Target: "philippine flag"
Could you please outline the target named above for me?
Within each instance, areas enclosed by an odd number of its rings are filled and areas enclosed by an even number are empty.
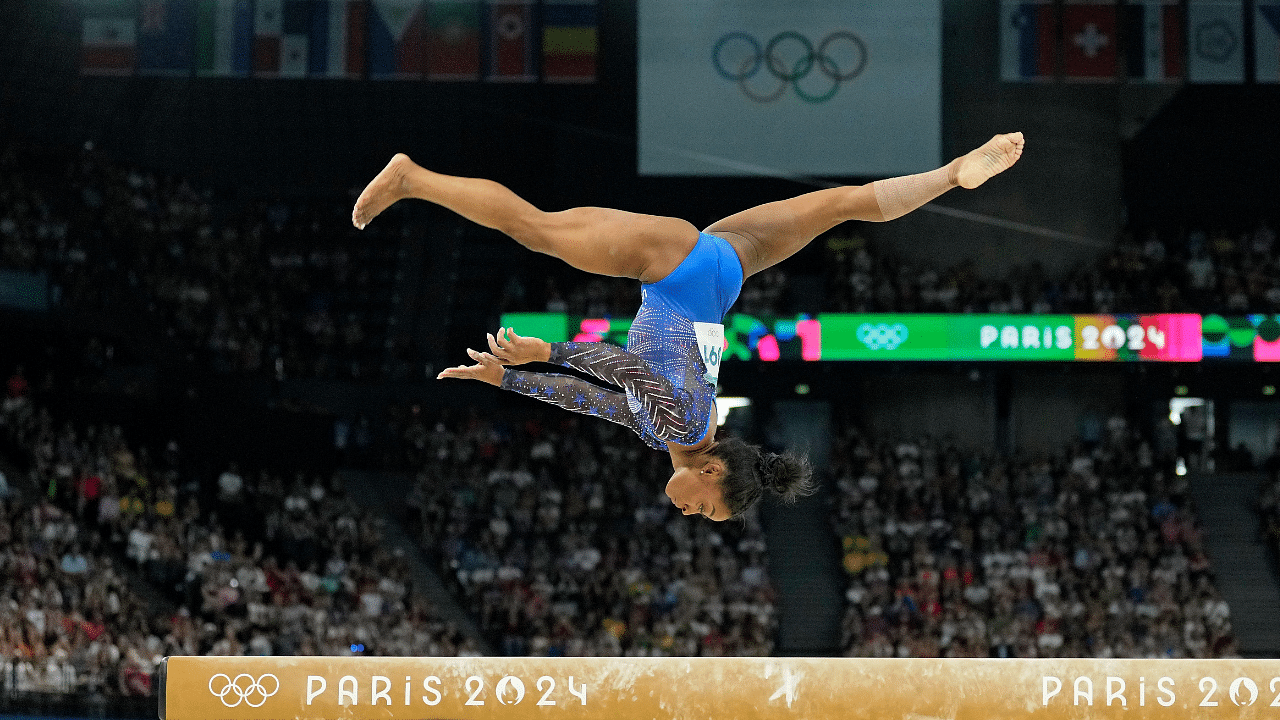
[[[370,10],[368,50],[369,77],[382,78],[420,78],[426,73],[427,43],[427,32],[425,7],[422,0],[373,0]]]
[[[1257,0],[1255,23],[1255,80],[1259,83],[1280,83],[1280,0]]]
[[[1051,0],[1001,0],[1001,77],[1003,81],[1017,82],[1050,80],[1054,76],[1055,63],[1057,20]]]
[[[1126,75],[1131,81],[1144,82],[1168,82],[1181,80],[1185,74],[1185,49],[1183,13],[1179,0],[1130,0],[1123,8],[1123,34],[1125,41],[1125,57]]]

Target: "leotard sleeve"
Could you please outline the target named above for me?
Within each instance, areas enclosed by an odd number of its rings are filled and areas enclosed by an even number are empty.
[[[705,420],[710,410],[704,397],[701,403],[688,392],[676,389],[669,380],[652,370],[641,357],[607,343],[552,343],[549,362],[582,371],[604,381],[623,388],[627,395],[613,393],[567,376],[507,371],[501,386],[576,411],[605,417],[603,412],[592,412],[592,396],[600,397],[599,401],[614,409],[615,418],[626,409],[627,421],[606,417],[636,430],[652,448],[666,450],[665,444],[654,443],[641,431],[627,405],[626,395],[636,398],[654,429],[655,439],[664,443],[669,440],[688,445],[705,432]]]
[[[508,369],[504,373],[501,388],[556,405],[564,409],[601,418],[625,426],[638,433],[640,429],[623,393],[606,389],[572,376],[552,373],[538,373]]]

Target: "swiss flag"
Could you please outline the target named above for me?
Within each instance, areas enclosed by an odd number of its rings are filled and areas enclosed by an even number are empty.
[[[1102,2],[1094,0],[1069,0],[1063,7],[1062,22],[1063,70],[1065,78],[1099,81],[1112,81],[1116,79],[1118,70],[1117,34],[1117,11],[1114,3],[1109,0]]]

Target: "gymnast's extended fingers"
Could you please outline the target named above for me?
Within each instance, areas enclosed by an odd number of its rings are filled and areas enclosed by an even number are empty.
[[[472,378],[474,375],[474,369],[480,366],[467,366],[461,365],[454,367],[446,368],[437,375],[437,379],[457,378],[462,379]]]
[[[501,361],[505,364],[510,362],[511,358],[508,352],[501,347],[502,343],[501,338],[501,330],[497,338],[492,333],[486,336],[492,355]]]
[[[448,378],[463,378],[478,379],[481,372],[485,370],[486,366],[494,364],[491,362],[487,363],[483,361],[482,357],[493,357],[486,353],[479,353],[472,349],[468,348],[466,352],[473,360],[477,360],[475,365],[460,365],[444,369],[437,375],[437,379]]]
[[[467,368],[466,377],[482,381],[500,387],[506,374],[501,362],[495,357],[489,353],[479,352],[473,349],[467,348],[467,354],[478,363]]]
[[[479,364],[472,367],[486,367],[499,366],[503,363],[497,357],[490,353],[477,351],[468,347],[467,352],[470,357]]]
[[[517,349],[515,341],[516,336],[513,329],[503,327],[499,329],[496,338],[498,347],[508,354],[514,353]]]
[[[539,361],[545,362],[549,360],[550,350],[550,345],[537,337],[529,336],[521,336],[515,333],[514,328],[502,328],[497,339],[499,346],[510,360],[512,364],[520,364]]]

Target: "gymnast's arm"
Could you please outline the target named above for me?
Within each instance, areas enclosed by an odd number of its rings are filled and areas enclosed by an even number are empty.
[[[550,362],[586,372],[602,380],[622,387],[631,395],[638,399],[652,424],[656,438],[688,445],[702,436],[710,409],[702,392],[696,398],[688,392],[677,390],[667,378],[653,371],[645,360],[621,348],[604,343],[592,342],[586,343],[567,342],[551,344]]]
[[[500,387],[505,390],[516,392],[557,406],[575,412],[601,418],[627,427],[643,437],[639,425],[629,407],[625,394],[605,389],[573,376],[551,373],[539,373],[506,369]]]
[[[549,362],[585,372],[599,379],[625,389],[627,393],[639,400],[651,422],[656,436],[661,440],[687,444],[691,438],[702,436],[710,409],[703,393],[699,393],[700,401],[687,392],[678,392],[667,378],[653,371],[644,359],[621,348],[601,342],[572,342],[548,343],[537,338],[517,336],[510,328],[503,328],[495,335],[488,336],[492,356],[505,364],[521,364],[533,361]]]
[[[616,346],[597,342],[569,342],[549,343],[536,337],[518,336],[511,328],[501,328],[497,334],[488,334],[487,338],[492,356],[505,365],[518,365],[530,362],[546,362],[579,370],[606,382],[623,388],[649,405],[651,400],[661,404],[675,400],[675,391],[667,379],[653,372],[642,358]]]
[[[625,426],[643,435],[623,393],[607,390],[575,377],[558,374],[546,374],[512,370],[503,367],[502,361],[512,362],[509,358],[502,359],[492,354],[468,349],[467,354],[477,363],[470,366],[459,366],[447,368],[438,374],[437,379],[452,378],[477,380],[554,404],[565,409],[602,418]]]

